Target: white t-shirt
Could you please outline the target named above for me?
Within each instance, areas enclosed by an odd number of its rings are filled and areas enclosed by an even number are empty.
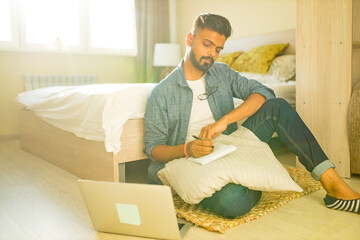
[[[214,118],[211,111],[207,100],[198,100],[198,96],[206,92],[205,87],[205,76],[197,80],[191,81],[187,81],[188,85],[189,85],[193,92],[193,100],[190,118],[188,130],[186,138],[186,142],[192,141],[195,139],[191,136],[194,135],[199,136],[201,131],[202,127],[206,126],[215,122]]]

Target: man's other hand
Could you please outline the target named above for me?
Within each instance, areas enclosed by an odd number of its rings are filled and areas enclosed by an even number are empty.
[[[222,132],[226,130],[228,124],[224,120],[220,119],[220,120],[214,123],[207,126],[203,127],[200,134],[200,138],[203,139],[207,139],[212,140],[219,136]]]

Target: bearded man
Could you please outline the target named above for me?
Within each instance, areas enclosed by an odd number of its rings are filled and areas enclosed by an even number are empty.
[[[275,97],[274,91],[257,81],[245,78],[225,64],[215,62],[232,30],[229,21],[224,17],[214,14],[202,14],[195,19],[191,32],[186,35],[186,54],[175,70],[171,73],[154,88],[149,97],[146,109],[145,118],[144,153],[152,160],[148,170],[148,179],[150,184],[162,184],[156,173],[163,168],[168,161],[183,157],[198,157],[206,155],[213,151],[214,139],[221,134],[230,134],[237,129],[236,122],[242,119],[248,118],[242,125],[250,130],[263,142],[269,142],[275,131],[287,148],[298,156],[300,161],[312,175],[315,179],[320,181],[327,192],[324,203],[330,208],[360,212],[360,194],[352,190],[337,174],[334,170],[335,166],[327,157],[310,131],[293,108],[283,99]],[[261,191],[251,190],[241,185],[229,183],[210,197],[204,199],[199,203],[226,218],[234,218],[249,212],[260,199]],[[233,98],[238,98],[244,100],[243,104],[235,108]],[[202,140],[194,139],[193,135],[197,136]]]

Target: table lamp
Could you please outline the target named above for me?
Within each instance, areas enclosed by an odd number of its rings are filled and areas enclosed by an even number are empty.
[[[154,49],[154,53],[153,66],[158,67],[163,67],[163,68],[160,72],[160,79],[162,79],[166,77],[174,68],[174,67],[178,65],[181,59],[180,56],[180,47],[178,44],[168,43],[156,43]]]

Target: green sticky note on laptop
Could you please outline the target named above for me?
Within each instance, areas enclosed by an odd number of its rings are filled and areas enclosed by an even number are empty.
[[[139,212],[137,205],[131,204],[124,204],[116,203],[117,212],[119,217],[120,222],[123,223],[135,225],[139,226],[140,224],[141,226],[141,220]]]

